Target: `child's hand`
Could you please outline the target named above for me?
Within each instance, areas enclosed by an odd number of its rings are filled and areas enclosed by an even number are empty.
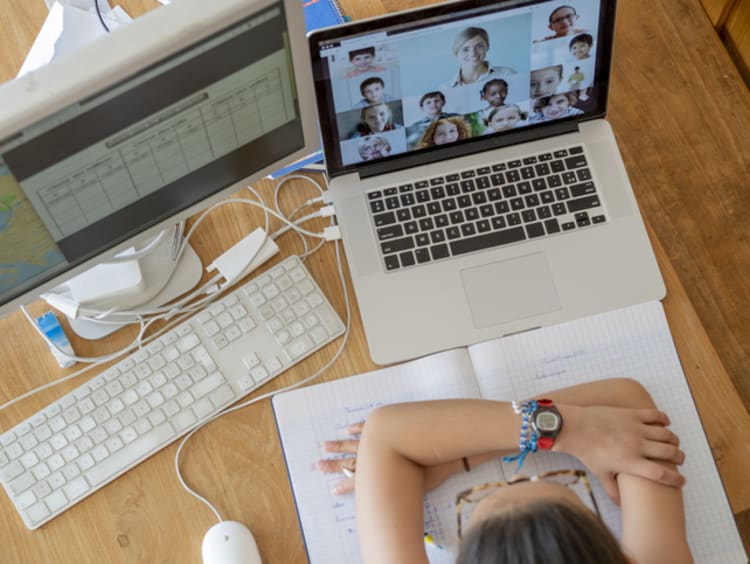
[[[666,414],[656,409],[636,409],[599,406],[578,407],[566,405],[564,426],[554,449],[572,454],[581,460],[600,481],[610,498],[619,506],[619,491],[615,477],[620,473],[643,477],[668,486],[681,487],[685,484],[684,477],[670,464],[681,465],[686,455],[679,448],[679,437],[666,427],[670,422]]]
[[[340,495],[352,492],[354,489],[354,473],[356,470],[356,456],[359,444],[359,436],[362,432],[365,423],[363,422],[349,426],[346,430],[348,434],[356,438],[346,440],[326,441],[324,445],[326,452],[335,453],[351,454],[355,456],[341,458],[325,459],[318,461],[318,468],[325,473],[342,473],[346,475],[345,479],[338,483],[331,492],[335,495]]]

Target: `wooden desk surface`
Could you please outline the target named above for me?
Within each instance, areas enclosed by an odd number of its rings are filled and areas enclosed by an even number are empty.
[[[750,143],[750,98],[697,0],[631,0],[620,2],[609,115],[651,235],[668,289],[665,305],[672,332],[746,546],[750,537],[750,484],[745,476],[750,466],[750,381],[745,377],[750,367],[750,267],[748,213],[750,209]],[[200,541],[215,519],[206,508],[183,491],[173,472],[173,444],[36,532],[27,531],[5,494],[0,494],[0,540],[4,562],[200,562]],[[252,528],[266,563],[305,562],[303,545],[270,408],[267,401],[216,421],[194,437],[183,454],[184,474],[191,485],[215,503],[226,518],[242,521]],[[18,313],[0,321],[0,356],[4,361],[0,383],[0,403],[62,375],[46,349]],[[0,45],[0,81],[14,77],[46,14],[43,2],[0,0],[5,35]],[[259,216],[227,208],[217,213],[198,231],[196,249],[205,263],[258,224]],[[372,369],[358,313],[355,306],[351,342],[324,381]],[[330,244],[308,261],[308,266],[340,313],[344,309]],[[38,395],[0,414],[0,429],[7,429],[84,380]],[[345,11],[355,19],[430,2],[426,0],[342,0]],[[262,388],[262,393],[296,382],[326,362],[338,347],[333,344]],[[124,0],[120,3],[133,17],[157,5],[156,0]],[[75,341],[78,354],[101,354],[103,346]],[[298,252],[301,246],[293,235],[282,240],[283,253]],[[313,194],[300,185],[298,194],[285,193],[288,206]],[[133,337],[125,330],[105,346],[111,348]],[[272,185],[265,181],[258,184],[268,196]]]

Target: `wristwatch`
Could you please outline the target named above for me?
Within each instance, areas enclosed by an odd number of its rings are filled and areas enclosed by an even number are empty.
[[[539,449],[545,450],[549,450],[554,446],[555,441],[563,426],[563,420],[559,411],[555,406],[553,401],[548,399],[538,399],[536,402],[537,406],[535,411],[531,415],[531,422],[532,428],[537,435],[537,445]]]

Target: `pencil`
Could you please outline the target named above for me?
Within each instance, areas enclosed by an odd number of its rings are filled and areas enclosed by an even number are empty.
[[[444,550],[444,547],[436,542],[434,536],[427,532],[425,532],[424,535],[424,541],[426,545],[442,550]]]

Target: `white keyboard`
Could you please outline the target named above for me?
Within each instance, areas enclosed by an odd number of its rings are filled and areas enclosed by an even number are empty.
[[[0,481],[29,529],[36,529],[204,421],[342,334],[345,326],[298,257],[293,255],[181,324],[0,436]]]

